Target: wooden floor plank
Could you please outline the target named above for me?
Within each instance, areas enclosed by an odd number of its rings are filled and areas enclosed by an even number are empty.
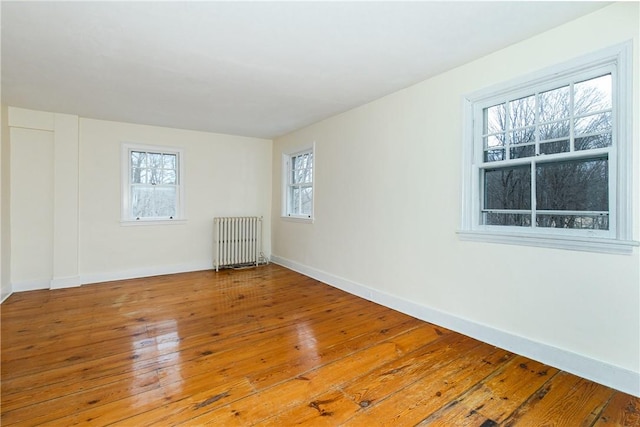
[[[607,404],[594,425],[594,427],[620,427],[625,426],[640,427],[640,398],[620,393],[615,393]]]
[[[548,425],[552,423],[559,425],[581,425],[590,426],[594,424],[603,408],[615,392],[608,388],[564,372],[560,372],[554,376],[510,417],[505,421],[504,426],[530,425],[535,422],[541,425]]]
[[[438,426],[462,425],[473,424],[480,420],[479,424],[500,424],[518,408],[552,376],[557,373],[557,369],[551,368],[538,362],[532,361],[520,356],[516,356],[502,367],[494,372],[492,376],[480,382],[478,386],[456,400],[456,404],[448,407],[426,419],[424,424]]]
[[[409,425],[534,426],[640,426],[639,399],[574,376],[348,294],[277,265],[243,270],[205,271],[105,283],[51,291],[37,291],[14,294],[0,306],[1,317],[0,422],[3,426],[66,425],[259,425],[280,426],[297,424],[339,426]]]
[[[334,389],[317,396],[308,402],[297,405],[270,418],[259,421],[256,425],[263,426],[286,426],[299,425],[322,426],[330,427],[343,424],[360,408],[358,404],[348,398],[339,390]]]
[[[401,425],[416,425],[441,408],[457,403],[456,399],[498,369],[512,357],[510,353],[485,344],[479,344],[472,349],[449,355],[444,362],[424,372],[416,378],[412,378],[413,382],[404,388],[397,389],[389,388],[378,401],[374,400],[360,401],[361,410],[356,413],[348,422],[354,425],[386,426]]]

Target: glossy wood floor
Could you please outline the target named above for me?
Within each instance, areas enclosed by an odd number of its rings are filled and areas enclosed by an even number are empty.
[[[38,291],[14,294],[2,306],[2,346],[1,425],[56,425],[201,425],[234,426],[264,425],[285,426],[297,424],[337,426],[412,425],[455,426],[640,426],[640,403],[638,399],[350,295],[278,266],[271,265],[247,270],[208,271],[115,282],[54,291]]]

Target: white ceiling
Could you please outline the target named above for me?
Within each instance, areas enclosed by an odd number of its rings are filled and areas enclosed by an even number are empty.
[[[47,111],[75,114],[85,117],[268,138],[278,136],[378,98],[603,7],[606,3],[582,2],[151,2],[1,2],[2,103],[10,105]]]

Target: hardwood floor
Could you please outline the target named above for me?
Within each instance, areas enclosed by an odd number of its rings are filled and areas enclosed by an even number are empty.
[[[640,399],[619,392],[356,297],[278,266],[272,265],[246,270],[207,271],[116,282],[51,291],[37,291],[14,294],[2,305],[1,425],[49,425],[66,426],[75,424],[140,426],[149,425],[289,425],[300,424],[333,426],[416,425],[443,426],[640,426]]]

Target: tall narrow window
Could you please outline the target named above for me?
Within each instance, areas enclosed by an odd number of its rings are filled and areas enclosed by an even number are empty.
[[[313,215],[313,149],[303,151],[285,156],[284,166],[285,180],[285,198],[284,215],[288,217],[311,219]]]
[[[123,221],[149,221],[181,219],[183,215],[182,190],[182,150],[165,147],[154,147],[125,144],[123,148],[123,169],[126,175],[123,179],[123,190],[122,217]]]
[[[636,242],[631,242],[630,182],[631,178],[630,153],[630,92],[629,47],[622,45],[538,74],[534,77],[484,91],[468,98],[467,121],[469,139],[465,143],[466,171],[462,237],[477,240],[612,252],[628,252]]]

